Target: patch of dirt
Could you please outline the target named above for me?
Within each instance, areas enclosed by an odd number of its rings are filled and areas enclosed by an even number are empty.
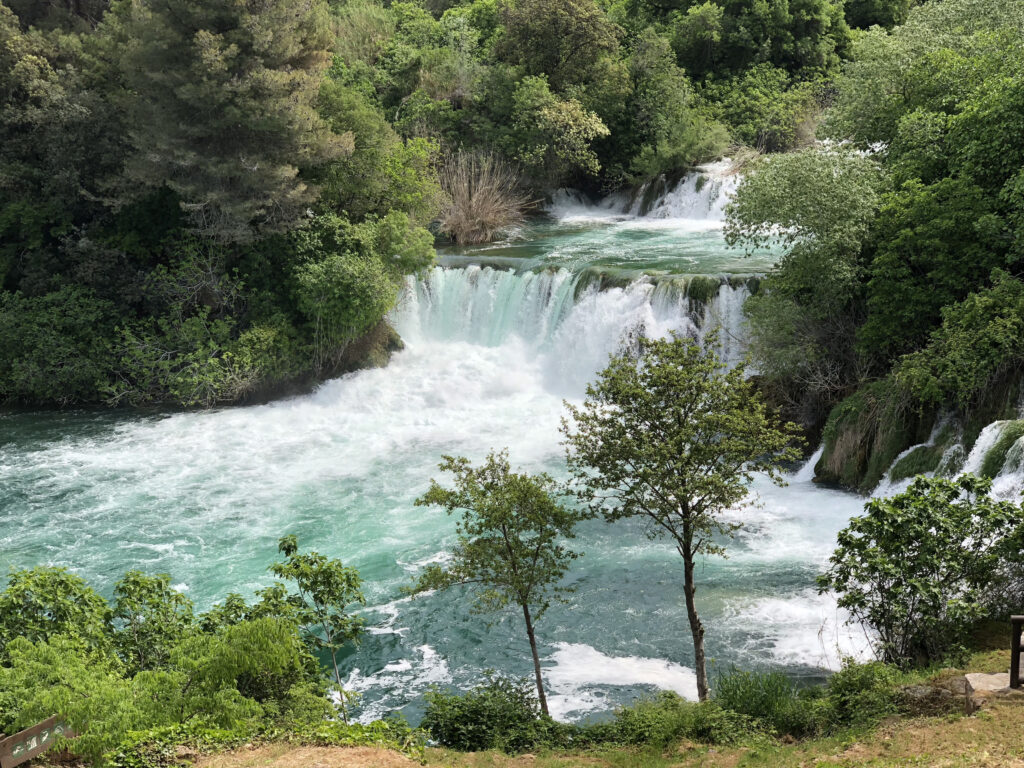
[[[274,744],[254,748],[237,750],[232,752],[204,757],[195,763],[195,768],[410,768],[419,764],[395,751],[365,747],[307,747],[282,744]]]

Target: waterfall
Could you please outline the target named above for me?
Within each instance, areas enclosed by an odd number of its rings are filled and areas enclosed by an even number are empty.
[[[673,180],[663,175],[645,182],[630,193],[626,191],[615,192],[594,204],[577,190],[565,189],[556,191],[547,210],[551,216],[564,223],[572,223],[642,218],[653,220],[701,221],[717,227],[724,219],[724,209],[740,181],[741,176],[729,172],[731,161],[727,159],[706,165]]]
[[[536,357],[542,358],[548,383],[561,391],[578,391],[606,364],[608,356],[639,336],[662,337],[672,332],[698,335],[708,328],[718,328],[720,353],[727,362],[736,362],[742,353],[742,304],[749,292],[746,282],[717,277],[658,279],[645,276],[621,280],[619,285],[607,286],[590,273],[572,273],[561,268],[522,272],[485,266],[473,265],[463,268],[434,267],[421,278],[408,280],[403,298],[391,319],[396,329],[408,344],[455,341],[490,347],[512,344],[524,345]]]
[[[1024,496],[1024,426],[1020,421],[1008,420],[995,421],[983,428],[968,452],[963,442],[962,427],[947,415],[938,419],[927,442],[911,446],[898,455],[887,473],[872,494],[875,497],[888,497],[905,491],[914,478],[892,479],[893,469],[904,459],[919,450],[931,449],[935,458],[934,471],[924,472],[926,476],[956,476],[962,474],[989,475],[992,479],[992,494],[998,498],[1020,501]]]

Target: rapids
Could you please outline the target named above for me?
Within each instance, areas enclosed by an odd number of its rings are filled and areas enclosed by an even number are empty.
[[[391,320],[407,344],[385,369],[362,371],[325,383],[310,395],[259,406],[190,413],[61,413],[0,415],[0,569],[47,563],[68,566],[107,593],[129,567],[169,574],[203,610],[232,590],[248,595],[267,583],[278,536],[294,532],[301,544],[358,567],[366,581],[370,633],[343,661],[349,687],[361,693],[363,720],[401,709],[415,722],[430,685],[470,687],[486,668],[523,676],[530,673],[527,647],[515,615],[500,616],[490,625],[466,612],[466,599],[456,592],[402,598],[400,590],[424,564],[442,559],[453,540],[454,524],[439,510],[414,507],[445,452],[480,458],[490,449],[508,447],[514,465],[564,475],[558,428],[565,399],[578,401],[587,382],[624,340],[635,334],[720,327],[724,353],[735,359],[742,333],[740,308],[753,275],[770,265],[770,254],[751,261],[725,249],[720,230],[721,205],[731,183],[717,168],[702,182],[686,178],[641,215],[635,201],[620,198],[594,205],[571,195],[558,196],[549,220],[531,224],[505,242],[478,249],[452,249],[420,280],[411,280]],[[755,481],[761,504],[730,513],[747,526],[725,559],[709,559],[700,571],[699,601],[714,667],[779,668],[803,679],[818,679],[844,655],[863,655],[867,644],[861,629],[845,626],[832,599],[815,591],[814,578],[832,550],[836,533],[863,505],[858,496],[814,486],[807,468],[793,475],[785,489]],[[639,525],[585,524],[576,543],[585,554],[568,577],[578,589],[570,604],[554,606],[537,628],[553,713],[569,719],[600,713],[661,686],[693,697],[692,651],[681,591],[681,563],[668,542],[648,539]]]

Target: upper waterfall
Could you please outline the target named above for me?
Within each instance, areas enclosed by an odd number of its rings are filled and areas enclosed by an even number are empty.
[[[563,223],[628,219],[646,219],[652,224],[660,224],[688,222],[692,228],[719,228],[725,218],[725,208],[740,180],[740,175],[730,172],[733,163],[726,159],[696,169],[680,176],[669,177],[664,174],[645,182],[633,190],[616,192],[595,203],[590,202],[583,194],[573,190],[562,189],[554,193],[547,210],[551,216]]]

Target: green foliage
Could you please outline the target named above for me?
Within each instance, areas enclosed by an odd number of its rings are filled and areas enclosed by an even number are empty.
[[[196,621],[190,601],[170,587],[170,577],[130,571],[116,585],[110,606],[80,579],[57,567],[12,572],[0,598],[0,731],[11,732],[34,724],[58,711],[82,736],[69,745],[73,752],[97,764],[113,749],[126,764],[145,765],[144,753],[162,761],[171,747],[199,740],[212,745],[276,734],[315,743],[384,744],[408,751],[422,748],[418,738],[406,726],[394,723],[348,729],[325,724],[335,712],[323,671],[313,652],[325,649],[331,652],[360,636],[363,620],[346,612],[351,603],[362,604],[358,573],[316,553],[299,554],[293,536],[280,541],[286,560],[272,565],[272,572],[299,587],[296,595],[279,583],[258,592],[258,601],[251,605],[235,594]],[[157,734],[137,735],[154,728]]]
[[[592,79],[602,57],[614,55],[617,51],[620,31],[611,23],[594,0],[507,0],[499,5],[500,20],[505,30],[498,43],[499,54],[506,60],[523,66],[528,75],[538,76],[546,75],[553,89],[562,92],[572,85],[585,85]]]
[[[897,692],[898,672],[894,667],[878,661],[861,663],[845,659],[842,669],[830,677],[826,689],[833,722],[840,727],[852,726],[857,727],[868,726],[897,711]]]
[[[135,154],[128,166],[131,179],[150,187],[169,186],[179,194],[197,232],[234,242],[252,239],[254,226],[264,231],[291,227],[317,195],[298,175],[299,166],[315,165],[352,149],[352,137],[332,135],[314,109],[331,42],[325,1],[308,2],[299,7],[283,0],[253,5],[173,0],[165,3],[141,2],[130,5],[124,19],[122,73],[132,96],[130,100]]]
[[[0,595],[0,661],[9,653],[8,646],[20,637],[30,643],[45,642],[54,637],[74,638],[87,648],[105,650],[108,646],[111,613],[105,601],[79,577],[62,568],[40,566],[32,569],[12,570],[8,577],[7,585]]]
[[[66,285],[52,293],[31,297],[18,293],[0,293],[0,401],[34,404],[52,402],[64,405],[97,400],[107,383],[113,363],[112,339],[114,335],[115,309],[111,303],[98,298],[90,290]]]
[[[512,471],[506,452],[489,454],[482,467],[473,467],[466,458],[445,456],[440,468],[455,475],[455,489],[447,489],[432,480],[430,489],[416,501],[417,506],[434,505],[443,507],[450,516],[460,510],[462,516],[456,524],[458,542],[452,552],[452,561],[444,566],[432,564],[422,573],[413,589],[418,592],[462,585],[475,585],[475,608],[479,611],[500,611],[513,604],[522,610],[533,659],[538,698],[543,714],[548,714],[533,623],[540,620],[554,599],[563,599],[572,589],[560,584],[572,563],[580,554],[562,545],[562,539],[573,539],[575,526],[583,517],[582,513],[559,504],[555,499],[556,487],[553,479],[545,474],[533,476]]]
[[[1024,356],[1024,283],[1000,270],[993,274],[993,287],[979,290],[961,302],[944,308],[942,325],[933,332],[930,342],[922,349],[901,359],[895,369],[895,377],[922,403],[929,405],[948,405],[968,408],[978,403],[1009,372],[1016,370]]]
[[[732,536],[739,526],[723,522],[721,515],[746,501],[753,472],[761,472],[780,483],[779,464],[797,456],[795,426],[779,424],[748,381],[743,364],[728,370],[716,355],[714,333],[701,343],[676,335],[664,340],[640,339],[638,354],[625,353],[612,358],[596,382],[588,386],[586,401],[579,407],[568,404],[570,419],[563,421],[568,463],[581,501],[591,512],[611,521],[633,517],[647,520],[652,536],[668,535],[684,559],[684,591],[696,654],[698,692],[702,701],[708,696],[703,650],[704,629],[695,609],[695,563],[698,556],[724,554],[722,538]]]
[[[288,597],[288,603],[293,609],[292,618],[302,629],[307,643],[316,650],[326,650],[331,657],[335,682],[342,697],[342,713],[347,722],[343,684],[338,665],[338,652],[347,645],[360,642],[366,620],[350,612],[353,606],[366,604],[361,588],[362,581],[356,569],[343,565],[340,560],[327,558],[317,552],[299,553],[296,536],[286,536],[279,541],[279,551],[286,559],[282,562],[274,563],[269,570],[278,577],[295,584],[298,594]]]
[[[570,174],[581,171],[595,176],[600,169],[599,160],[591,145],[594,140],[609,135],[609,130],[595,113],[588,110],[576,99],[562,100],[552,93],[544,76],[525,77],[517,86],[513,95],[516,158],[529,170],[539,175],[542,180],[556,183]]]
[[[557,731],[557,724],[541,714],[537,697],[530,681],[491,676],[470,691],[460,694],[433,690],[426,694],[427,708],[420,726],[440,745],[463,751],[482,751],[495,749],[514,754],[550,743],[552,734]]]
[[[769,672],[763,673],[742,671],[735,668],[719,676],[714,687],[714,702],[726,710],[749,716],[761,722],[774,733],[799,738],[814,736],[823,729],[819,702],[801,694],[791,678],[779,672]]]
[[[193,628],[193,616],[191,600],[171,587],[170,575],[148,576],[135,570],[127,572],[115,585],[111,619],[118,630],[115,636],[115,648],[131,673],[165,667],[169,664],[171,651]]]
[[[859,251],[871,228],[885,180],[884,172],[873,158],[838,148],[816,148],[762,158],[744,178],[727,209],[726,241],[750,251],[768,246],[783,249],[783,254],[764,282],[761,290],[744,308],[750,322],[752,356],[762,373],[775,402],[786,404],[786,414],[813,428],[857,379],[860,369],[854,345],[860,312],[863,272]]]
[[[802,127],[811,120],[817,108],[813,83],[795,81],[784,69],[765,64],[759,64],[747,70],[734,80],[709,83],[703,90],[704,97],[714,102],[712,112],[731,128],[736,140],[764,152],[779,152],[795,148],[799,143],[812,138],[812,131]]]
[[[897,481],[935,471],[940,465],[946,445],[922,445],[915,448],[893,464],[889,471],[889,480]]]
[[[1005,262],[1004,225],[991,208],[992,201],[976,186],[957,178],[947,178],[929,186],[916,182],[908,182],[882,200],[873,231],[876,247],[867,285],[868,317],[859,334],[859,343],[873,354],[890,358],[920,347],[927,339],[928,333],[940,320],[942,308],[961,300],[970,292],[983,284],[992,270]]]
[[[874,499],[865,506],[866,515],[855,519],[839,535],[829,570],[819,578],[819,588],[837,591],[840,606],[849,610],[854,620],[866,623],[877,633],[878,650],[883,659],[901,665],[937,663],[962,650],[973,623],[986,616],[986,589],[1009,559],[1019,555],[1013,550],[1019,538],[1021,508],[1011,503],[989,498],[990,482],[967,475],[954,480],[917,478],[908,491],[888,499]]]

